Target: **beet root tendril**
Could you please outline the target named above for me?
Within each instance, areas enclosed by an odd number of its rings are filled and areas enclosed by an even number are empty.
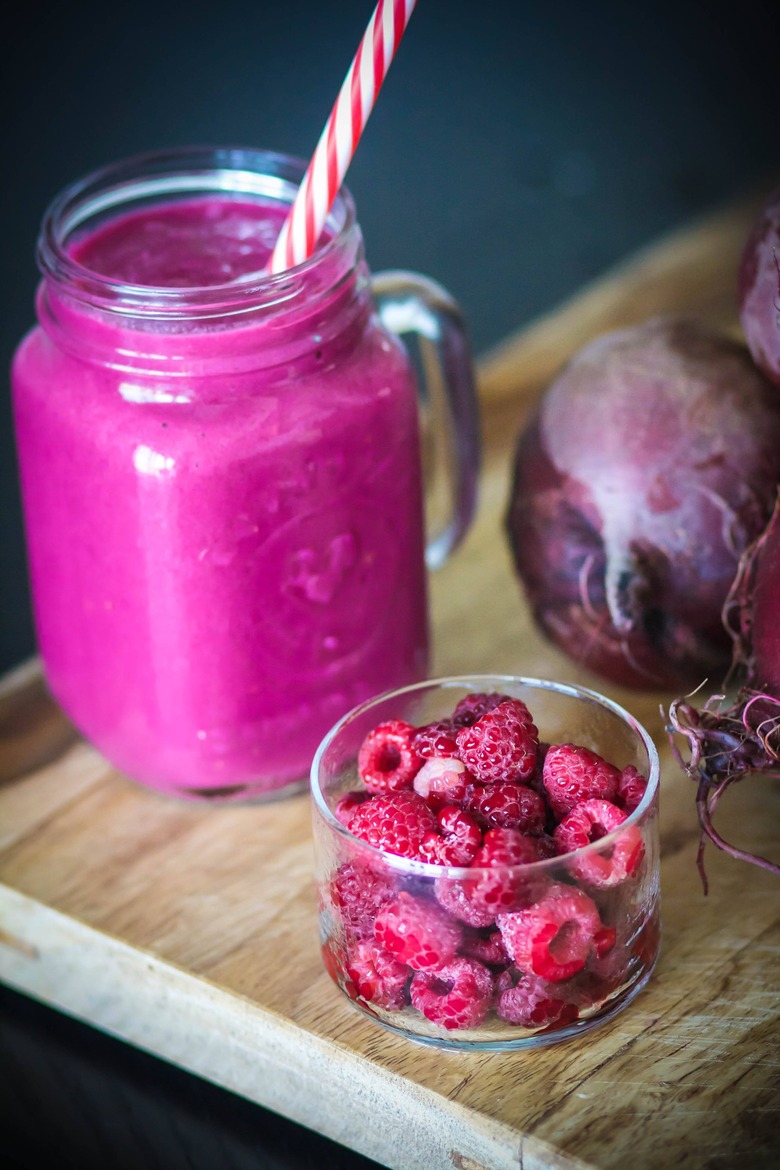
[[[706,894],[707,880],[704,864],[704,849],[708,840],[727,854],[780,875],[780,865],[727,842],[714,827],[713,818],[721,797],[735,783],[751,776],[780,777],[780,693],[777,686],[779,664],[775,661],[780,633],[780,495],[773,516],[763,533],[745,550],[723,610],[723,621],[733,640],[733,661],[724,689],[736,696],[728,701],[726,693],[713,695],[699,708],[687,696],[674,700],[669,709],[667,729],[675,756],[686,774],[697,784],[696,804],[701,832],[697,863]],[[687,740],[689,755],[685,760],[674,738],[680,736]]]

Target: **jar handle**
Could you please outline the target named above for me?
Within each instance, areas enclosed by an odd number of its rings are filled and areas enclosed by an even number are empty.
[[[463,314],[451,295],[438,283],[416,273],[404,271],[384,271],[372,277],[372,292],[383,327],[403,339],[409,334],[417,338],[417,351],[409,350],[417,374],[426,510],[426,563],[429,569],[439,569],[464,537],[474,516],[480,461],[479,413],[471,348]]]

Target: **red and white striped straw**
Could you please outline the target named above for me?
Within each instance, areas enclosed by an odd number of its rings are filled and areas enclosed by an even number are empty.
[[[275,244],[269,263],[269,272],[278,274],[309,258],[313,252],[391,63],[417,0],[378,0],[293,203]]]

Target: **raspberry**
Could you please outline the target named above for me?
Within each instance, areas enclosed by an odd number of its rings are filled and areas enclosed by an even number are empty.
[[[460,949],[461,955],[474,959],[488,966],[506,967],[510,961],[503,944],[500,931],[494,929],[487,935],[466,929]]]
[[[340,913],[347,936],[367,937],[373,935],[373,924],[377,911],[396,894],[394,883],[367,865],[351,862],[344,862],[331,880],[330,891],[332,904]]]
[[[590,1003],[603,1001],[623,991],[651,968],[657,956],[659,941],[659,921],[657,911],[647,915],[644,909],[633,915],[621,915],[616,928],[611,931],[615,941],[611,947],[591,956],[586,969],[575,981],[583,998],[587,996]]]
[[[448,812],[453,809],[455,816],[451,822],[451,830],[440,835],[435,833],[427,834],[420,846],[420,856],[429,863],[458,868],[469,866],[482,842],[482,832],[478,824],[469,816],[453,806],[446,806],[443,811]]]
[[[386,951],[416,971],[429,971],[437,969],[454,958],[462,937],[461,928],[435,904],[415,897],[403,890],[395,900],[384,905],[377,914],[374,925],[374,933],[377,940]]]
[[[620,932],[614,927],[604,926],[596,935],[594,942],[594,953],[590,956],[586,969],[576,979],[577,991],[583,1002],[596,1003],[608,997],[633,977],[637,969],[637,964],[631,953],[631,941],[632,929],[629,923],[621,921]]]
[[[534,770],[538,740],[538,733],[528,709],[520,700],[508,699],[477,719],[473,725],[465,727],[458,733],[457,743],[461,759],[477,779],[484,784],[502,781],[521,780],[530,776]]]
[[[326,970],[333,980],[340,985],[351,999],[355,999],[358,993],[353,983],[344,970],[342,965],[343,959],[343,953],[341,947],[335,944],[333,938],[329,938],[321,945],[321,956]]]
[[[345,964],[347,974],[352,981],[358,994],[365,999],[386,1010],[400,1010],[408,1001],[406,985],[410,974],[410,968],[390,954],[374,939],[361,939],[348,952]]]
[[[440,833],[431,831],[425,835],[420,845],[419,854],[420,859],[430,864],[450,867],[459,865],[456,859],[457,851],[445,839]]]
[[[358,772],[367,790],[373,794],[386,794],[410,788],[414,777],[423,762],[411,745],[416,730],[409,724],[401,720],[391,720],[376,726],[365,738],[358,752]]]
[[[572,859],[572,868],[579,878],[591,885],[603,888],[619,884],[635,874],[641,862],[644,851],[641,834],[637,826],[631,825],[616,835],[615,842],[598,850],[592,850],[583,856]],[[609,801],[592,799],[581,802],[564,817],[552,834],[562,853],[573,852],[601,839],[619,828],[627,818],[627,814]]]
[[[592,799],[613,801],[617,792],[620,778],[620,771],[596,753],[582,746],[566,743],[551,746],[546,753],[543,771],[543,781],[549,804],[555,817],[559,820],[581,801]]]
[[[461,761],[452,757],[428,758],[414,778],[413,788],[428,804],[435,811],[447,804],[459,804],[465,800],[471,778],[464,765]]]
[[[368,794],[359,792],[350,791],[342,795],[337,802],[334,809],[334,814],[339,821],[347,828],[356,809],[368,799]]]
[[[458,702],[453,713],[452,722],[459,728],[473,725],[483,715],[509,699],[507,695],[494,692],[492,693],[472,693],[465,696]]]
[[[533,837],[521,833],[514,829],[498,828],[486,831],[482,846],[472,863],[473,867],[507,868],[527,865],[540,860],[540,850],[538,841]]]
[[[498,997],[506,990],[514,986],[521,974],[513,967],[498,972],[495,977],[494,984],[494,994]]]
[[[456,867],[465,867],[469,865],[482,843],[482,830],[474,818],[465,813],[457,805],[446,805],[438,812],[437,821],[440,833],[427,833],[420,846],[420,856],[431,863]]]
[[[389,853],[411,858],[418,858],[421,843],[427,832],[437,829],[434,815],[422,799],[413,791],[401,791],[385,795],[375,796],[360,806],[353,815],[349,827],[351,833],[370,844]]]
[[[629,815],[637,808],[644,796],[647,785],[647,780],[633,765],[629,765],[621,771],[616,801]]]
[[[492,911],[494,917],[501,912],[515,909],[530,902],[538,895],[540,884],[547,885],[547,878],[537,874],[532,876],[522,872],[522,867],[540,860],[540,848],[537,839],[520,833],[512,829],[497,828],[486,831],[481,847],[470,865],[473,870],[484,869],[480,875],[468,880],[469,886],[469,900],[472,906],[479,904]]]
[[[595,904],[585,893],[575,887],[558,884],[551,887],[542,899],[526,909],[498,915],[497,922],[507,951],[518,967],[551,982],[559,982],[570,978],[583,969],[602,925]]]
[[[615,945],[617,932],[615,928],[610,926],[602,926],[597,932],[594,938],[594,947],[597,958],[601,958],[610,952]]]
[[[487,926],[493,923],[500,912],[514,909],[531,901],[547,878],[522,873],[521,868],[540,859],[539,845],[536,838],[525,836],[512,829],[494,829],[488,831],[469,868],[476,872],[462,879],[438,879],[434,889],[438,900],[452,915],[473,926]]]
[[[589,799],[578,804],[559,822],[553,833],[553,838],[557,842],[560,853],[569,853],[596,842],[620,826],[627,818],[627,814],[609,801],[598,799]]]
[[[413,749],[421,758],[457,757],[457,748],[456,737],[458,728],[452,720],[442,720],[424,726],[416,730],[412,740]]]
[[[477,821],[455,805],[447,805],[439,811],[437,819],[440,830],[457,859],[454,864],[464,866],[469,865],[475,856],[483,841],[482,831]]]
[[[470,880],[464,881],[442,877],[435,882],[435,895],[441,906],[457,919],[476,928],[489,926],[495,924],[496,909],[484,904],[478,899],[473,899],[474,882]]]
[[[546,805],[543,797],[527,786],[511,782],[498,782],[484,787],[474,786],[469,795],[467,803],[468,810],[473,813],[488,827],[494,828],[499,827],[515,829],[524,834],[536,835],[543,833],[546,822]]]
[[[484,1020],[491,1002],[493,986],[492,976],[486,967],[472,959],[460,957],[454,959],[436,972],[420,972],[414,975],[410,989],[411,1001],[414,1007],[433,1022],[451,1030],[477,1026]]]
[[[529,1028],[545,1028],[554,1025],[560,1026],[573,1022],[578,1016],[578,1010],[576,1006],[555,993],[548,983],[538,977],[524,975],[515,986],[507,985],[500,992],[496,1010],[499,1017],[508,1023]]]

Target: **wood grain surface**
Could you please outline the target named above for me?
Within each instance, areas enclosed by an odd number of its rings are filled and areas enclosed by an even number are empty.
[[[503,529],[513,440],[537,394],[558,366],[584,341],[604,329],[666,310],[694,312],[735,331],[735,263],[757,200],[752,197],[650,248],[487,356],[480,366],[485,452],[478,517],[460,550],[431,580],[435,673],[522,673],[582,682],[605,691],[644,720],[662,752],[662,955],[649,987],[619,1017],[584,1037],[534,1052],[471,1054],[441,1052],[404,1041],[357,1014],[324,972],[319,955],[313,895],[308,797],[302,795],[264,806],[203,807],[163,799],[117,774],[75,734],[46,693],[37,662],[25,664],[0,684],[0,976],[18,990],[241,1094],[398,1170],[527,1170],[776,1167],[779,1163],[780,1060],[778,1056],[780,887],[769,874],[708,850],[709,895],[704,896],[695,865],[698,836],[692,787],[672,758],[663,724],[670,694],[638,694],[607,686],[539,638],[510,565]],[[745,785],[724,801],[719,823],[737,842],[777,858],[779,787],[766,780]]]

